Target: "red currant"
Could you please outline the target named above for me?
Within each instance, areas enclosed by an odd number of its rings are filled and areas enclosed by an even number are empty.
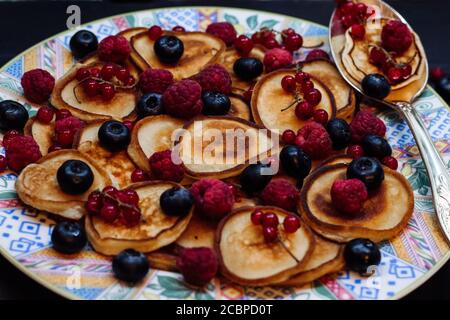
[[[272,227],[270,226],[268,227],[264,227],[263,230],[263,235],[266,242],[271,243],[276,241],[278,237],[278,230],[276,227]]]
[[[105,205],[104,203],[100,211],[100,216],[104,221],[109,222],[114,222],[118,217],[120,213],[117,205],[113,203],[106,203]]]
[[[356,39],[360,40],[364,38],[365,34],[365,30],[364,25],[360,24],[353,24],[351,28],[351,34],[354,39]]]
[[[55,143],[51,145],[48,149],[48,153],[55,152],[53,151],[58,151],[63,149],[61,145],[58,144],[60,143]]]
[[[308,61],[312,60],[321,59],[330,60],[330,58],[329,54],[325,51],[321,49],[312,49],[307,55],[305,60]]]
[[[117,70],[115,75],[117,79],[123,83],[127,84],[128,80],[129,82],[130,73],[128,69],[123,67]]]
[[[411,65],[407,64],[405,65],[400,68],[402,75],[402,79],[408,79],[406,78],[410,77],[411,73],[412,73],[412,69]]]
[[[123,202],[137,207],[139,204],[139,197],[136,191],[132,189],[126,189],[122,191],[122,193],[124,196],[125,197]]]
[[[300,227],[300,221],[298,217],[291,215],[287,216],[286,216],[283,222],[283,224],[285,232],[289,233],[293,233],[297,231]]]
[[[356,13],[357,13],[355,9],[356,9],[355,5],[356,4],[351,1],[343,3],[340,7],[340,9],[343,14],[352,15]]]
[[[113,198],[115,198],[118,191],[114,186],[106,186],[102,191],[103,193],[108,195],[109,196]]]
[[[282,135],[282,141],[287,144],[293,144],[295,141],[296,135],[294,131],[289,129],[287,130],[285,130]]]
[[[313,114],[314,121],[319,123],[323,125],[324,126],[327,124],[329,116],[327,112],[328,111],[326,111],[322,109],[318,109],[314,111]]]
[[[139,209],[133,208],[125,207],[121,209],[123,218],[125,223],[128,227],[132,227],[138,225],[140,221],[141,217],[141,213]]]
[[[250,53],[253,48],[253,42],[251,39],[244,35],[241,35],[235,39],[234,44],[235,47],[239,54],[243,56],[246,56]]]
[[[374,64],[378,66],[381,66],[385,64],[388,58],[387,58],[386,54],[382,49],[377,47],[373,47],[370,51],[369,56],[370,61]]]
[[[300,49],[303,44],[303,39],[300,35],[295,33],[295,34],[290,35],[285,38],[284,38],[283,42],[286,48],[286,50],[291,51],[291,52]]]
[[[293,28],[290,28],[282,30],[282,32],[281,32],[283,36],[288,36],[292,35],[296,33],[294,29]]]
[[[101,70],[98,68],[90,68],[89,71],[92,77],[99,78],[100,78]]]
[[[281,81],[281,85],[284,91],[289,92],[294,92],[296,87],[296,82],[294,77],[289,75],[288,76],[284,76]]]
[[[127,86],[133,86],[136,82],[135,78],[131,75],[130,75],[124,84]]]
[[[386,156],[381,160],[382,164],[388,167],[393,170],[397,170],[398,166],[398,162],[394,157],[390,156]]]
[[[161,27],[156,25],[154,25],[150,27],[148,31],[148,35],[151,40],[155,41],[162,35],[163,31]]]
[[[314,88],[314,84],[311,80],[308,80],[304,81],[301,85],[301,91],[304,93],[309,91]]]
[[[321,92],[317,89],[313,88],[305,93],[304,95],[304,99],[313,107],[317,106],[320,102],[322,97]]]
[[[133,129],[134,125],[134,123],[132,121],[126,120],[122,122],[124,123],[123,124],[131,131]]]
[[[2,172],[6,170],[7,166],[7,161],[5,156],[1,155],[0,156],[0,172]]]
[[[264,215],[263,211],[256,209],[256,210],[252,212],[251,217],[251,222],[255,225],[261,225],[262,223],[262,219]]]
[[[314,108],[311,104],[304,100],[303,100],[296,105],[295,112],[296,117],[301,120],[307,120],[311,118],[313,114],[314,110]]]
[[[77,81],[81,81],[91,76],[90,70],[87,68],[79,68],[76,73],[76,77]]]
[[[254,44],[260,44],[262,43],[262,39],[261,34],[260,32],[254,32],[256,33],[252,34],[251,39]]]
[[[306,81],[310,80],[310,75],[308,73],[300,71],[295,74],[295,79],[298,84],[302,84]]]
[[[112,79],[116,74],[117,66],[111,63],[106,63],[102,68],[100,74],[102,79],[108,81]]]
[[[52,108],[48,107],[40,107],[36,115],[36,117],[39,122],[47,124],[51,122],[54,116],[54,112]]]
[[[65,109],[61,109],[56,111],[56,115],[55,119],[58,120],[64,119],[73,115],[71,113],[69,110]]]
[[[173,27],[172,31],[177,32],[184,32],[186,31],[184,27],[178,25],[174,27]]]
[[[148,174],[144,171],[140,169],[136,169],[132,172],[131,177],[131,181],[134,182],[141,182],[149,180],[149,178]]]
[[[279,222],[278,220],[278,216],[274,213],[272,212],[268,212],[264,214],[262,218],[262,225],[265,227],[277,227]]]
[[[363,156],[364,155],[364,151],[362,147],[363,146],[357,145],[351,145],[353,146],[349,146],[347,150],[347,154],[353,157],[354,158],[358,158]]]
[[[351,27],[355,22],[354,16],[346,14],[348,15],[344,15],[341,19],[341,21],[344,27],[347,28]]]
[[[354,9],[357,14],[364,18],[366,17],[367,11],[367,5],[363,3],[357,3]]]
[[[65,130],[56,134],[56,139],[59,144],[63,147],[67,148],[72,146],[74,137],[74,133],[71,133],[73,132],[69,130]]]
[[[88,199],[86,203],[86,209],[88,212],[89,213],[94,214],[98,214],[100,211],[102,207],[102,196],[100,192],[95,192],[94,190],[88,197]]]
[[[402,78],[402,71],[400,68],[392,67],[393,68],[389,68],[387,76],[390,83],[398,83]]]
[[[101,95],[103,100],[108,101],[112,99],[115,95],[115,90],[113,85],[106,83],[104,83],[100,85],[100,89]]]
[[[278,42],[275,38],[269,38],[265,40],[264,41],[263,45],[268,49],[278,48],[281,45]]]
[[[99,90],[99,84],[96,80],[90,79],[83,83],[84,90],[87,96],[92,97],[96,96],[98,94]]]

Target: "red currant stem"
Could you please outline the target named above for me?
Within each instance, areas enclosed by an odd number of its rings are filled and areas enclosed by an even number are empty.
[[[322,41],[316,44],[308,45],[309,46],[305,45],[302,45],[303,48],[309,49],[313,49],[321,47],[324,45],[324,42]]]
[[[115,89],[119,89],[126,90],[133,89],[136,85],[136,83],[130,86],[126,86],[120,85],[116,83],[109,81],[107,81],[101,78],[93,77],[87,77],[83,79],[76,84],[73,89],[73,93],[78,103],[81,103],[76,93],[76,90],[80,84],[81,85],[84,82],[88,80],[94,80],[99,82],[99,84],[104,84],[104,83],[112,85],[114,88]]]
[[[301,100],[301,99],[297,91],[296,90],[294,101],[291,103],[286,107],[282,109],[281,108],[281,112],[283,112],[289,109],[296,104],[302,101]]]
[[[277,239],[278,241],[287,253],[298,263],[300,262],[284,243],[280,238],[278,235]]]
[[[119,206],[120,207],[124,207],[132,209],[136,209],[136,210],[140,211],[140,208],[136,206],[125,203],[113,197],[106,193],[102,192],[99,191],[99,192],[102,196],[110,199],[116,202]]]
[[[401,63],[396,62],[394,58],[393,59],[392,54],[380,46],[373,44],[369,44],[368,47],[371,48],[377,48],[383,51],[383,52],[387,57],[389,62],[393,64],[395,66],[393,67],[399,68],[403,67],[411,63],[415,57],[415,55],[411,57],[408,61]]]

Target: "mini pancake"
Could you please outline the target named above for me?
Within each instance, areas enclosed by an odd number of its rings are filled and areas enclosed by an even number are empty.
[[[86,212],[84,206],[89,194],[94,190],[103,189],[106,185],[111,185],[111,181],[107,173],[95,161],[76,150],[68,149],[53,152],[41,158],[38,162],[31,164],[24,168],[18,177],[15,185],[18,196],[24,203],[37,209],[45,211],[71,219],[80,219]],[[57,171],[62,164],[68,160],[80,160],[86,163],[92,169],[94,176],[94,180],[92,185],[89,190],[79,195],[71,195],[63,192],[58,183],[56,176]]]
[[[270,130],[275,131],[282,132],[288,129],[296,131],[304,126],[307,122],[297,118],[295,114],[295,105],[284,111],[280,111],[289,106],[294,100],[294,95],[283,90],[281,86],[281,81],[283,77],[288,75],[295,76],[295,69],[282,69],[270,73],[264,76],[256,83],[251,100],[251,109],[253,118],[257,124],[261,125]],[[321,92],[322,96],[321,103],[314,109],[324,109],[332,119],[336,114],[336,107],[333,95],[323,82],[313,76],[311,78],[316,88]]]
[[[181,129],[184,123],[182,120],[166,115],[159,115],[157,116],[151,116],[143,118],[136,123],[133,129],[130,143],[127,150],[129,156],[139,168],[146,171],[150,171],[150,166],[147,159],[155,152],[171,149],[174,143],[171,138],[173,132],[177,129]]]
[[[333,207],[330,194],[331,186],[336,179],[346,179],[347,164],[335,164],[321,167],[310,175],[304,185],[301,192],[298,209],[306,223],[319,234],[328,239],[339,242],[347,242],[355,238],[367,238],[375,242],[392,238],[400,232],[407,224],[413,212],[414,200],[413,193],[408,181],[399,173],[383,166],[385,178],[381,185],[378,189],[369,192],[369,198],[365,202],[360,214],[356,216],[351,216],[340,213]]]
[[[303,269],[308,262],[313,252],[315,244],[314,235],[306,224],[301,223],[301,228],[294,233],[289,234],[283,233],[283,228],[278,229],[284,245],[289,249],[293,256],[289,254],[279,242],[267,243],[264,239],[261,226],[252,224],[250,216],[255,209],[274,212],[281,221],[291,213],[276,207],[262,206],[260,207],[243,207],[234,211],[220,222],[215,239],[215,247],[218,254],[221,274],[232,281],[242,285],[260,286],[283,282]]]
[[[165,64],[160,61],[153,50],[154,41],[150,39],[147,32],[141,32],[131,37],[131,43],[132,51],[131,55],[132,59],[140,69],[144,70],[148,68],[166,69],[171,71],[176,80],[184,79],[196,74],[208,64],[215,63],[225,49],[225,43],[220,39],[214,36],[204,32],[178,32],[164,31],[163,35],[172,35],[177,37],[183,42],[184,50],[182,57],[176,64]]]
[[[38,145],[42,156],[47,155],[49,149],[53,144],[54,129],[54,125],[55,121],[53,119],[50,123],[46,124],[37,121],[36,117],[32,117],[34,118],[29,119],[26,124],[24,128],[24,135],[32,136]]]
[[[160,195],[166,190],[180,185],[172,182],[160,181],[140,182],[129,187],[133,189],[138,193],[140,199],[139,206],[141,210],[142,220],[139,225],[132,227],[128,227],[119,223],[115,224],[108,223],[95,216],[87,215],[85,224],[88,238],[94,249],[98,252],[107,255],[114,255],[126,249],[131,248],[141,252],[151,252],[168,245],[172,243],[180,236],[187,226],[192,216],[192,211],[184,217],[168,216],[162,210],[159,203]]]
[[[98,135],[98,131],[100,127],[104,122],[102,121],[96,121],[86,125],[85,127],[80,130],[75,138],[73,147],[91,158],[105,170],[109,175],[114,185],[119,188],[124,188],[132,183],[131,178],[131,174],[136,167],[128,155],[126,150],[115,152],[111,152],[100,146]]]
[[[315,235],[316,244],[312,253],[311,257],[305,265],[303,270],[282,283],[279,285],[283,285],[292,286],[290,285],[299,286],[308,283],[320,278],[324,275],[340,271],[344,268],[345,264],[343,257],[343,245],[330,241],[320,236]]]
[[[251,121],[251,112],[249,107],[245,101],[244,102],[243,98],[238,95],[230,95],[229,97],[231,104],[230,111],[229,109],[228,115],[234,117],[240,118],[249,121]]]
[[[275,139],[279,139],[278,135],[271,134],[269,130],[261,130],[262,128],[254,124],[243,119],[225,116],[216,116],[212,117],[202,117],[196,118],[186,123],[183,127],[184,131],[176,144],[176,148],[188,176],[198,179],[203,178],[215,178],[220,179],[237,175],[250,163],[265,159],[273,153],[276,146]]]
[[[50,98],[51,105],[58,109],[67,109],[75,116],[82,120],[87,121],[116,119],[121,121],[126,120],[132,120],[136,118],[134,110],[139,95],[135,89],[117,90],[115,95],[111,101],[104,101],[100,95],[93,97],[87,97],[84,92],[81,86],[76,87],[78,83],[75,77],[78,69],[86,67],[97,67],[101,68],[104,63],[100,62],[96,62],[88,65],[77,64],[61,78],[57,80],[55,87]],[[75,89],[77,97],[73,94]]]
[[[348,164],[352,162],[354,158],[351,156],[347,154],[334,154],[327,158],[318,164],[316,168],[319,168],[323,166],[329,165],[340,164],[345,163],[343,164]]]

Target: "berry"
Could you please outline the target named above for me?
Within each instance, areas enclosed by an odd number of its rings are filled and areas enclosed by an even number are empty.
[[[404,65],[400,68],[402,80],[404,80],[410,77],[411,73],[412,73],[412,69],[411,65],[407,64],[405,65]]]
[[[116,63],[121,64],[125,62],[129,58],[131,51],[131,47],[127,39],[120,35],[112,35],[105,38],[100,42],[97,50],[99,58],[103,61]]]
[[[71,254],[79,252],[84,248],[87,242],[86,232],[80,223],[73,221],[61,221],[55,225],[52,231],[51,238],[53,248],[57,251],[66,254]]]
[[[24,127],[29,118],[28,113],[25,107],[21,104],[17,102],[10,100],[4,100],[0,102],[0,130],[17,130],[21,131]]]
[[[312,89],[307,91],[304,95],[304,99],[313,107],[317,106],[320,102],[322,97],[321,93],[318,89],[312,88]]]
[[[379,249],[375,243],[368,239],[357,238],[352,240],[346,244],[343,255],[347,267],[351,270],[359,273],[362,275],[372,275],[375,271],[375,266],[379,265],[381,258],[381,254]]]
[[[155,41],[162,35],[163,31],[161,27],[156,25],[154,25],[150,27],[148,31],[148,35],[151,40]]]
[[[185,28],[181,26],[178,25],[174,27],[173,26],[172,31],[177,32],[186,32]]]
[[[16,135],[12,137],[7,139],[7,143],[4,146],[6,150],[6,157],[9,169],[19,172],[28,165],[35,162],[41,158],[41,153],[38,145],[34,139],[30,136]]]
[[[385,51],[378,47],[374,47],[370,50],[369,57],[370,61],[374,64],[378,66],[382,66],[386,64],[388,59],[387,55],[386,55]]]
[[[141,220],[141,213],[139,209],[132,207],[134,208],[127,207],[123,207],[121,210],[123,221],[126,226],[131,227],[135,226],[139,224]]]
[[[121,191],[117,192],[117,198],[122,202],[133,206],[138,207],[139,203],[139,196],[136,191],[130,188],[128,188]]]
[[[126,85],[133,85],[134,83],[134,77],[130,76],[130,72],[127,68],[123,67],[119,67],[121,68],[116,68],[115,73],[116,78],[120,81]],[[133,83],[131,83],[132,81]]]
[[[131,180],[133,183],[137,182],[141,182],[149,180],[149,178],[148,174],[144,171],[140,169],[134,169],[131,175]]]
[[[65,109],[59,109],[61,110],[56,110],[56,121],[64,119],[68,117],[72,116],[72,114],[69,110]]]
[[[3,146],[6,148],[13,137],[21,135],[18,130],[9,130],[4,134],[2,142]]]
[[[241,79],[245,81],[250,81],[256,78],[262,74],[264,66],[261,61],[255,58],[247,57],[243,57],[238,59],[234,62],[233,69],[234,73]]]
[[[256,210],[252,212],[251,216],[251,220],[254,225],[260,225],[262,224],[262,220],[264,213],[260,209],[256,209]]]
[[[158,38],[154,43],[154,51],[160,61],[164,63],[172,64],[178,62],[184,52],[184,45],[182,41],[178,37],[171,35],[166,35]]]
[[[368,135],[363,139],[362,144],[362,146],[364,150],[364,153],[368,156],[375,157],[379,159],[381,159],[392,154],[392,150],[388,142],[383,138],[379,136],[375,135]]]
[[[178,268],[181,272],[186,282],[192,285],[201,287],[204,286],[212,280],[217,273],[218,269],[218,261],[215,253],[212,249],[205,247],[200,247],[196,248],[182,249],[176,263]]]
[[[89,71],[92,77],[96,78],[100,78],[100,74],[101,70],[98,68],[92,67],[94,68],[90,68]]]
[[[295,79],[298,84],[302,85],[305,81],[309,81],[310,79],[310,75],[308,73],[300,71],[295,74]]]
[[[351,140],[351,136],[350,127],[344,119],[336,118],[329,121],[326,127],[328,133],[333,143],[333,148],[337,150],[342,149],[348,146]]]
[[[274,172],[266,172],[271,169],[269,167],[260,163],[255,163],[257,164],[252,164],[245,168],[240,175],[240,183],[242,188],[246,193],[251,194],[259,192],[265,188],[267,184],[271,181]]]
[[[139,80],[139,84],[140,90],[144,93],[158,93],[162,94],[170,85],[174,83],[173,75],[170,71],[162,69],[151,69],[149,68],[140,74]]]
[[[187,189],[178,187],[173,187],[173,188],[166,190],[161,194],[160,199],[160,206],[163,211],[166,215],[173,216],[185,216],[190,212],[192,207],[194,203],[194,198],[191,193]]]
[[[180,164],[175,164],[172,160],[172,150],[165,150],[163,151],[155,152],[150,156],[149,161],[150,166],[152,175],[156,178],[161,180],[179,182],[183,179],[184,175],[184,167]]]
[[[388,167],[393,170],[397,170],[398,166],[398,160],[391,156],[385,156],[381,161],[382,164]]]
[[[364,156],[354,159],[348,166],[346,175],[348,179],[359,179],[365,184],[367,189],[371,190],[375,189],[380,186],[380,185],[384,179],[384,172],[380,162],[376,159]]]
[[[282,87],[284,91],[291,93],[295,91],[296,87],[296,80],[293,76],[289,75],[285,76],[284,76],[281,81],[281,87]]]
[[[100,72],[100,75],[102,79],[108,81],[112,79],[116,74],[117,67],[115,64],[111,63],[106,63],[102,68]]]
[[[80,82],[92,76],[89,69],[87,68],[81,68],[77,70],[75,78],[76,78],[76,80]]]
[[[361,145],[351,145],[353,146],[349,146],[347,150],[347,154],[353,157],[354,158],[358,158],[364,156],[364,150]]]
[[[131,138],[130,130],[121,122],[114,120],[110,120],[103,123],[100,127],[98,131],[98,138],[101,146],[111,152],[116,152],[121,150],[125,150],[130,142]]]
[[[202,179],[192,184],[190,191],[194,198],[196,211],[208,218],[215,220],[219,220],[231,211],[233,205],[235,200],[234,195],[225,182],[215,179]]]
[[[118,192],[118,191],[115,187],[111,186],[107,186],[102,190],[102,194],[103,193],[113,198],[115,198]]]
[[[129,120],[125,120],[124,122],[123,120],[123,123],[130,131],[131,132],[134,126],[134,123],[133,122]]]
[[[314,89],[314,83],[310,80],[305,80],[305,81],[301,83],[301,91],[304,93],[308,92],[313,89]]]
[[[293,59],[292,55],[289,51],[278,48],[268,50],[265,54],[264,59],[264,65],[269,72],[278,69],[285,67],[291,64]]]
[[[70,131],[68,130],[64,130],[66,131],[63,131],[56,133],[56,140],[58,144],[62,147],[69,148],[72,146],[74,138],[74,134]]]
[[[129,86],[134,86],[136,82],[136,79],[132,76],[130,75],[126,80],[125,82],[124,80],[124,85]],[[120,70],[124,70],[122,69],[120,69],[119,72],[119,77],[120,75]]]
[[[253,42],[251,39],[244,35],[240,35],[234,42],[234,46],[240,55],[244,56],[248,56],[248,55],[252,50],[254,46]]]
[[[106,222],[111,223],[113,222],[119,217],[120,213],[118,206],[114,203],[104,203],[102,207],[99,214],[101,219],[105,221]]]
[[[139,118],[143,118],[149,116],[158,115],[163,113],[162,94],[156,93],[150,93],[145,94],[141,96],[136,106],[136,112]]]
[[[358,143],[362,142],[363,138],[367,135],[372,134],[380,136],[384,136],[386,132],[386,127],[383,121],[377,117],[373,113],[366,111],[359,111],[355,116],[350,125],[350,130],[353,142]]]
[[[50,73],[45,70],[41,69],[34,69],[24,73],[21,79],[21,84],[24,91],[25,97],[32,102],[37,103],[42,103],[48,100],[51,94],[55,84],[55,79]]]
[[[73,55],[76,59],[80,59],[97,50],[98,44],[98,40],[95,34],[90,31],[86,30],[80,30],[73,35],[70,40],[69,44],[71,51]]]
[[[203,104],[203,108],[202,113],[205,115],[226,115],[229,111],[231,106],[231,102],[229,98],[225,94],[218,92],[203,92],[202,97]]]
[[[262,223],[263,227],[277,227],[279,223],[279,221],[278,217],[275,213],[271,212],[266,212],[268,213],[264,213],[262,217]]]
[[[351,32],[350,30],[351,36],[355,39],[361,40],[364,38],[365,34],[365,29],[364,25],[360,24],[355,24],[351,26]]]
[[[69,116],[62,119],[55,120],[55,132],[56,140],[61,146],[66,147],[72,147],[74,137],[77,132],[84,126],[84,122],[73,116]]]
[[[363,92],[369,96],[373,98],[381,100],[388,96],[391,90],[391,87],[387,79],[383,75],[379,74],[369,74],[364,77],[361,84]]]
[[[328,133],[323,126],[315,122],[308,122],[304,127],[299,130],[296,140],[296,144],[306,152],[313,159],[320,159],[328,156],[332,149],[332,142]]]
[[[431,69],[430,74],[431,79],[436,81],[439,80],[445,76],[445,71],[440,67],[435,67]]]
[[[46,124],[50,123],[53,119],[54,115],[54,111],[52,108],[48,107],[40,107],[36,115],[37,120],[42,123]]]
[[[102,207],[103,201],[101,192],[95,191],[89,195],[85,206],[88,213],[93,214],[98,214],[100,211]]]
[[[294,185],[292,185],[287,179],[277,178],[279,179],[274,179],[268,183],[261,193],[260,197],[264,204],[277,206],[286,210],[291,211],[295,211],[297,199],[298,199],[298,192]]]
[[[263,227],[263,235],[266,242],[270,243],[275,242],[278,238],[278,230],[276,227],[272,227],[271,226],[267,227]]]
[[[227,46],[231,46],[235,40],[237,35],[236,31],[233,25],[227,22],[215,22],[217,23],[212,23],[206,28],[206,32],[215,36],[219,38],[224,41]]]
[[[308,61],[319,59],[323,59],[330,60],[329,54],[325,51],[321,49],[312,49],[307,55],[305,60]]]
[[[83,82],[83,87],[84,91],[88,97],[93,97],[97,95],[99,93],[100,87],[99,83],[96,80],[90,79]]]
[[[328,116],[329,118],[327,111],[326,111],[322,109],[318,109],[313,112],[313,117],[314,121],[324,126],[326,126],[328,122]]]
[[[104,83],[99,85],[100,94],[101,94],[103,100],[106,101],[112,100],[112,99],[115,95],[115,91],[114,86],[108,83]]]
[[[401,54],[407,50],[411,45],[413,41],[413,36],[407,25],[400,21],[396,20],[391,20],[384,25],[381,34],[382,46],[388,51],[392,51],[398,54]]]
[[[303,37],[296,33],[289,35],[283,39],[283,43],[288,51],[295,51],[299,49],[300,49],[303,44]]]
[[[285,130],[282,135],[282,141],[286,144],[294,144],[295,142],[296,135],[294,131],[289,129],[287,130]]]
[[[268,49],[278,48],[281,46],[275,38],[269,38],[265,40],[264,39],[263,45]]]
[[[286,233],[295,233],[300,227],[300,222],[299,218],[293,215],[290,215],[286,216],[283,222],[283,226]]]
[[[112,265],[112,269],[115,277],[126,282],[135,283],[139,281],[144,278],[147,274],[149,269],[149,263],[146,256],[144,254],[133,249],[126,249],[113,258]]]
[[[314,110],[314,108],[311,104],[304,100],[303,100],[296,105],[295,112],[296,117],[301,120],[307,120],[311,118],[313,114]]]
[[[290,145],[283,148],[280,153],[280,160],[282,167],[287,174],[301,180],[306,177],[309,173],[311,169],[311,158],[301,148],[297,146]]]
[[[48,149],[48,153],[50,153],[56,151],[62,150],[63,148],[60,144],[56,143],[52,144]]]
[[[231,93],[231,78],[227,70],[222,66],[218,64],[212,64],[214,65],[209,65],[192,78],[194,80],[198,82],[202,88],[203,91],[207,91],[218,92],[225,94]]]
[[[403,74],[402,69],[394,67],[392,67],[388,69],[387,77],[389,81],[391,84],[395,84],[399,82],[403,79]]]
[[[57,173],[57,180],[60,187],[62,191],[68,194],[72,195],[76,195],[81,194],[85,192],[92,186],[94,179],[94,175],[91,168],[84,162],[80,160],[67,160],[58,168]]]
[[[203,107],[203,103],[201,99],[201,94],[202,88],[195,80],[184,79],[173,84],[167,88],[162,97],[165,111],[172,116],[187,119],[191,118],[201,113]]]
[[[363,182],[357,179],[351,179],[345,180],[339,179],[333,182],[331,189],[331,197],[333,205],[336,209],[342,213],[352,215],[357,215],[361,210],[364,202],[368,197],[367,189]]]

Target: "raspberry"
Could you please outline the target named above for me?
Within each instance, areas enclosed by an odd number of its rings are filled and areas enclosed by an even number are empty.
[[[236,38],[237,34],[235,29],[233,25],[227,22],[218,22],[216,23],[212,23],[207,27],[206,32],[215,36],[223,40],[227,46],[231,46]]]
[[[72,145],[73,139],[76,133],[84,126],[84,122],[73,116],[69,116],[60,120],[56,120],[55,125],[55,133],[56,139],[58,143],[65,147],[69,147]]]
[[[269,183],[263,190],[260,196],[264,204],[277,206],[286,210],[291,211],[295,211],[298,197],[298,190],[289,181],[285,179],[280,178],[278,179],[272,179]]]
[[[383,27],[381,35],[382,42],[382,46],[388,51],[393,51],[399,54],[404,52],[411,46],[413,39],[412,34],[407,25],[397,20],[391,20]]]
[[[189,119],[199,114],[203,107],[203,103],[201,99],[201,86],[194,80],[185,79],[175,83],[168,87],[164,93],[162,99],[165,110],[170,115],[181,118]]]
[[[326,129],[320,124],[316,122],[308,122],[304,127],[299,130],[296,140],[296,144],[301,148],[307,153],[314,159],[319,159],[328,156],[332,149],[332,142]]]
[[[291,64],[293,59],[292,55],[289,51],[278,48],[274,48],[269,50],[265,53],[264,59],[263,61],[267,71],[271,71],[285,67]]]
[[[352,137],[352,141],[355,143],[360,143],[366,135],[372,134],[377,135],[383,137],[386,132],[386,127],[383,121],[368,111],[359,111],[355,116],[350,125],[350,129]]]
[[[203,91],[207,91],[218,92],[225,94],[231,93],[231,78],[228,72],[225,68],[218,64],[213,64],[205,68],[192,78],[196,81],[201,85]]]
[[[182,249],[177,260],[177,266],[183,275],[186,282],[192,285],[199,286],[203,286],[213,279],[218,270],[218,261],[215,253],[212,249],[205,247],[197,247],[199,248]]]
[[[49,107],[40,107],[36,115],[37,120],[42,123],[47,124],[51,122],[53,120],[54,114],[55,113],[53,109]]]
[[[19,172],[28,165],[35,162],[41,158],[41,153],[38,145],[32,136],[28,136],[16,135],[9,139],[7,145],[5,145],[6,151],[6,156],[8,167],[12,170]]]
[[[230,212],[234,203],[234,195],[226,183],[216,179],[203,179],[192,184],[190,191],[195,200],[195,207],[198,212],[211,219],[219,220],[228,213]]]
[[[55,84],[55,79],[50,73],[45,70],[41,69],[34,69],[24,73],[21,79],[21,84],[24,91],[25,97],[32,102],[37,103],[42,103],[48,100],[51,94]]]
[[[131,47],[128,41],[125,37],[118,35],[113,35],[105,38],[100,42],[98,48],[98,52],[99,58],[103,61],[118,63],[122,63],[126,61],[130,55],[131,51]]]
[[[327,52],[321,49],[313,49],[315,50],[311,50],[307,55],[305,60],[308,61],[318,59],[323,59],[330,60],[330,58]]]
[[[361,210],[364,202],[368,197],[368,193],[366,187],[363,182],[357,179],[347,179],[349,180],[337,179],[332,185],[330,194],[332,199],[333,206],[339,211],[346,214],[354,215],[358,214]]]
[[[143,93],[158,93],[162,94],[174,81],[172,73],[170,71],[162,69],[147,69],[141,73],[139,80],[139,87]]]
[[[149,159],[150,168],[152,173],[155,178],[168,181],[180,182],[184,176],[184,171],[183,167],[179,164],[178,165],[173,163],[171,157],[171,150],[166,150],[164,151],[156,152],[151,155]]]

